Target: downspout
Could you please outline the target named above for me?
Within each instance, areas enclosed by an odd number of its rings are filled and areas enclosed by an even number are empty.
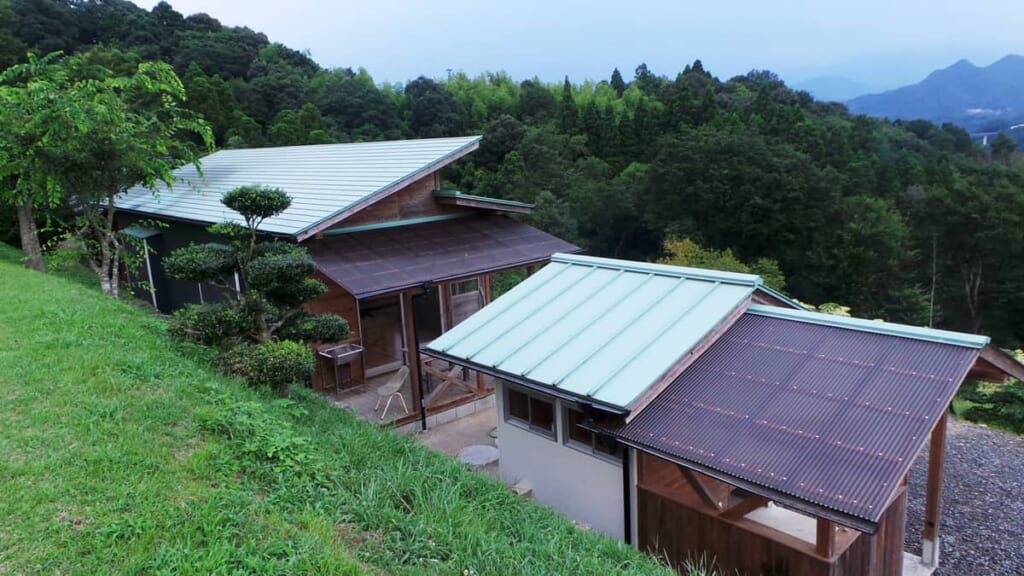
[[[412,311],[410,310],[413,332],[413,342],[414,348],[409,352],[410,360],[415,359],[415,367],[418,377],[417,379],[420,399],[420,410],[421,431],[427,431],[426,416],[426,405],[425,392],[422,369],[422,365],[419,359],[419,350],[420,346],[418,332],[416,325],[415,311],[416,299],[427,295],[431,286],[431,282],[426,282],[421,287],[421,292],[413,295],[410,299]]]
[[[623,450],[622,459],[623,481],[623,498],[624,520],[624,540],[627,545],[632,545],[631,481],[630,448],[620,443]]]

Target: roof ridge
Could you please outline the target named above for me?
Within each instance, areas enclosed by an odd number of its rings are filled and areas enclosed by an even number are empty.
[[[986,336],[931,328],[919,327],[904,324],[833,315],[807,310],[799,310],[756,304],[751,304],[745,313],[793,321],[823,325],[839,328],[912,339],[979,349],[990,343],[990,338]]]
[[[215,151],[205,157],[224,152],[280,151],[286,149],[302,149],[307,150],[315,148],[362,147],[366,146],[397,145],[412,143],[419,143],[464,140],[469,141],[482,139],[482,135],[467,136],[399,139],[356,142],[339,142],[312,144],[302,144],[274,146],[236,148],[222,148]]]
[[[751,286],[756,288],[763,285],[763,280],[759,275],[679,266],[667,264],[644,262],[601,257],[559,253],[552,256],[551,261],[572,264],[591,266],[657,275]]]

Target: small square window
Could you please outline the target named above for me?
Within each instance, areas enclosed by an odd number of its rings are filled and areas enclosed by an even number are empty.
[[[529,398],[527,394],[518,390],[509,388],[507,397],[508,399],[508,415],[513,418],[523,421],[525,423],[529,423]]]
[[[530,397],[530,424],[535,427],[552,432],[554,431],[554,408],[552,403],[535,397]]]
[[[566,416],[567,436],[570,441],[577,442],[589,447],[593,444],[593,433],[590,431],[579,426],[583,420],[583,413],[577,410],[571,409],[566,409]]]
[[[602,434],[596,434],[583,426],[585,419],[584,413],[574,407],[566,406],[564,410],[563,420],[564,424],[563,440],[566,445],[575,449],[616,464],[621,464],[622,448],[612,437]]]
[[[555,412],[553,399],[522,390],[505,384],[505,420],[516,425],[553,439],[555,438]]]

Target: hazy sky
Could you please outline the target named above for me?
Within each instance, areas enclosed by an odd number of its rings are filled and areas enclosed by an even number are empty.
[[[229,25],[243,25],[267,34],[270,39],[296,49],[308,49],[321,66],[365,67],[378,82],[402,82],[420,75],[443,78],[448,68],[474,75],[485,70],[504,70],[519,79],[536,75],[552,82],[567,74],[573,81],[607,78],[614,66],[628,79],[641,61],[656,73],[672,76],[697,57],[713,73],[723,79],[755,69],[771,69],[793,84],[816,76],[841,75],[881,88],[915,82],[932,70],[965,58],[984,66],[1008,53],[1024,53],[1024,0],[765,0],[657,1],[463,0],[383,0],[363,1],[297,0],[169,0],[184,15],[203,11]],[[139,1],[148,10],[156,1]]]

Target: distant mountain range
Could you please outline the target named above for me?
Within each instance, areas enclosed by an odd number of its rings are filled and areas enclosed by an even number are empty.
[[[979,67],[966,60],[961,60],[947,68],[935,71],[919,83],[876,94],[860,96],[846,102],[851,112],[893,119],[925,119],[937,123],[952,122],[973,133],[993,132],[1007,129],[1011,126],[1024,123],[1024,56],[1009,55],[986,67]]]
[[[813,78],[794,84],[793,88],[810,92],[818,101],[834,101],[841,102],[849,100],[855,97],[877,91],[877,87],[843,76],[822,76]]]

